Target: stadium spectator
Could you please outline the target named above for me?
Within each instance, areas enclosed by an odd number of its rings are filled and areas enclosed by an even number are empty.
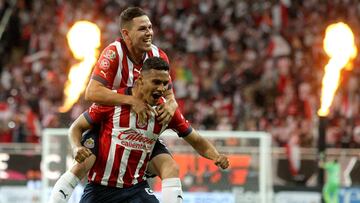
[[[274,141],[279,140],[276,136],[279,129],[286,130],[287,118],[295,116],[299,127],[302,120],[308,120],[310,127],[316,127],[316,111],[319,107],[320,87],[324,65],[329,61],[322,48],[322,40],[324,31],[329,24],[341,20],[349,24],[355,35],[359,36],[360,27],[359,16],[360,2],[356,1],[257,1],[218,1],[214,0],[194,2],[188,1],[163,1],[151,2],[140,0],[133,3],[146,9],[153,22],[158,38],[153,42],[166,50],[172,60],[174,88],[179,94],[179,104],[187,118],[191,120],[193,126],[203,129],[230,128],[222,123],[226,120],[232,130],[265,130],[274,135]],[[47,2],[19,0],[11,21],[1,38],[0,52],[8,56],[0,58],[1,76],[0,101],[8,104],[9,111],[14,112],[34,98],[40,110],[36,111],[36,105],[30,107],[39,119],[43,128],[50,126],[65,127],[70,123],[71,111],[67,114],[59,114],[55,108],[61,105],[63,85],[66,80],[68,69],[73,62],[65,40],[66,32],[76,20],[89,20],[98,24],[102,31],[102,43],[106,44],[114,40],[117,13],[129,6],[129,3],[108,0],[100,1],[47,1]],[[346,132],[340,135],[345,137],[345,144],[354,137],[355,121],[360,117],[358,113],[360,93],[354,86],[360,81],[352,79],[360,76],[359,66],[360,57],[355,60],[352,72],[343,71],[348,77],[344,77],[337,94],[329,118],[333,124],[346,117]],[[12,113],[9,120],[2,120],[6,129],[0,131],[0,137],[6,137],[10,133],[14,142],[19,127],[25,120],[17,119],[16,114]],[[214,110],[233,111],[222,119],[208,120]],[[9,2],[5,0],[0,9],[0,17],[9,6]],[[90,104],[81,100],[77,103],[85,110]],[[304,136],[311,138],[314,131],[307,130]],[[219,105],[225,97],[231,105]],[[285,98],[291,93],[292,102]],[[327,143],[334,147],[342,145]],[[315,146],[315,143],[309,144],[305,146]],[[274,145],[283,145],[276,141]]]

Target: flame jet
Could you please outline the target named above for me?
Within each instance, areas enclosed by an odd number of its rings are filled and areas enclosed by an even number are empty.
[[[340,76],[342,68],[352,68],[351,61],[356,57],[357,53],[357,49],[355,45],[355,41],[353,32],[347,24],[341,22],[332,24],[327,27],[325,36],[324,41],[324,49],[327,54],[330,58],[328,63],[325,67],[325,71],[322,82],[321,101],[321,106],[317,113],[320,116],[327,116],[329,113],[329,109],[331,105],[336,91],[339,85],[340,81]]]
[[[59,109],[60,112],[66,112],[70,110],[72,106],[76,103],[86,87],[87,82],[92,70],[92,68],[96,62],[99,51],[97,50],[100,46],[100,37],[101,33],[100,30],[96,24],[86,21],[78,21],[72,26],[67,35],[68,44],[73,54],[76,59],[80,60],[80,62],[73,65],[70,69],[67,82],[65,84],[64,93],[65,97],[63,105]]]

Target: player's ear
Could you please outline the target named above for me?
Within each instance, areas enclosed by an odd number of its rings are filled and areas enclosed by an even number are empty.
[[[125,39],[129,37],[129,31],[126,29],[121,29],[121,34],[124,40]]]

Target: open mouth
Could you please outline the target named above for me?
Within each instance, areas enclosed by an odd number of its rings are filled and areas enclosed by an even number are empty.
[[[153,91],[152,96],[155,100],[157,100],[163,95],[159,92],[154,92]]]

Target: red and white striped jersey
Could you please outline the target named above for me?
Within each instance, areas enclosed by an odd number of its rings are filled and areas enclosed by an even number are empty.
[[[128,55],[129,52],[124,41],[121,39],[115,41],[109,45],[104,49],[95,66],[91,78],[100,82],[105,86],[113,90],[117,90],[120,88],[128,87],[132,87],[135,81],[139,76],[143,64],[134,64],[130,59]],[[155,56],[160,57],[169,63],[166,53],[154,45],[152,45],[152,49],[144,54],[144,58],[143,63],[147,58]],[[171,88],[171,84],[169,87]]]
[[[145,124],[139,124],[136,113],[132,111],[130,105],[113,106],[102,106],[94,104],[84,113],[85,118],[91,123],[101,123],[101,131],[99,137],[98,153],[96,161],[89,173],[88,177],[90,182],[113,187],[129,187],[145,180],[144,176],[150,156],[156,141],[162,132],[166,129],[173,129],[181,137],[187,136],[192,130],[191,126],[178,109],[170,122],[167,126],[159,124],[155,116],[150,117]]]

